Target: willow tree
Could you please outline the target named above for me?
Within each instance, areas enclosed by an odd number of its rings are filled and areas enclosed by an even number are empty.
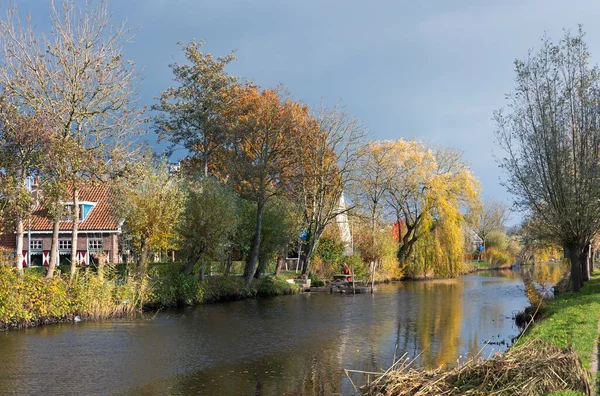
[[[239,199],[229,187],[219,183],[213,178],[194,178],[185,182],[184,193],[184,206],[182,215],[177,226],[181,239],[181,247],[187,263],[182,270],[182,274],[189,275],[200,260],[199,278],[203,281],[206,264],[209,260],[216,260],[229,250],[233,238],[239,223],[238,211]]]
[[[180,179],[171,177],[165,163],[154,159],[150,159],[141,162],[135,172],[135,177],[120,186],[120,195],[117,206],[119,214],[123,220],[123,233],[137,257],[137,271],[139,279],[143,279],[147,271],[147,265],[150,253],[160,252],[177,248],[180,241],[178,226],[184,203],[184,197]]]
[[[235,59],[234,53],[230,53],[224,57],[215,57],[211,54],[202,52],[203,42],[192,41],[182,46],[188,63],[182,64],[177,63],[170,65],[173,73],[173,78],[177,85],[169,88],[162,92],[158,98],[158,103],[151,108],[159,112],[155,119],[155,127],[160,139],[164,139],[170,142],[169,150],[173,150],[180,147],[186,149],[192,160],[200,160],[205,178],[214,169],[215,163],[214,158],[221,150],[224,143],[225,133],[220,115],[229,104],[227,92],[236,81],[235,77],[228,74],[224,70],[229,63]]]
[[[479,184],[468,167],[463,161],[460,152],[448,149],[435,149],[416,141],[399,140],[380,143],[389,146],[393,160],[387,171],[389,183],[386,192],[386,201],[396,222],[402,226],[399,233],[398,260],[400,265],[405,265],[410,259],[417,264],[421,262],[431,267],[436,274],[452,276],[457,274],[464,257],[462,227],[464,220],[463,212],[478,204]]]
[[[59,151],[55,158],[65,164],[57,169],[64,169],[65,175],[60,175],[60,181],[66,180],[73,201],[72,234],[71,277],[75,274],[77,262],[77,243],[79,216],[79,190],[89,180],[104,180],[123,171],[132,137],[140,125],[142,109],[137,108],[137,93],[135,88],[138,78],[132,63],[124,58],[123,49],[133,36],[125,24],[112,24],[106,1],[78,3],[74,0],[64,0],[58,6],[52,1],[49,6],[51,26],[49,33],[37,30],[29,18],[22,24],[17,6],[9,6],[6,17],[0,20],[0,84],[8,98],[23,112],[45,118],[54,126],[55,149]]]
[[[552,240],[563,245],[568,252],[571,262],[571,283],[573,291],[579,290],[583,283],[582,271],[586,266],[587,257],[586,248],[596,234],[600,226],[600,163],[599,159],[600,123],[600,71],[597,66],[590,66],[590,56],[581,27],[576,35],[567,32],[558,43],[551,42],[548,38],[544,38],[540,49],[523,60],[515,60],[516,84],[513,92],[509,94],[507,107],[495,114],[497,125],[497,139],[506,156],[500,160],[500,166],[505,169],[507,175],[506,186],[516,198],[516,205],[543,224],[545,231]]]

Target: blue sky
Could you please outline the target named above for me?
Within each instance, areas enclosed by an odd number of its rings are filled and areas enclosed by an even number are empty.
[[[519,1],[363,1],[212,0],[111,0],[109,4],[115,20],[127,19],[129,25],[140,28],[135,40],[125,50],[143,71],[144,79],[141,85],[142,103],[150,105],[159,92],[171,84],[170,63],[183,58],[176,42],[205,39],[205,50],[216,55],[223,55],[236,48],[238,58],[229,70],[232,74],[249,79],[267,88],[282,83],[296,99],[311,105],[340,103],[367,125],[372,139],[417,138],[436,145],[451,146],[464,151],[464,157],[482,183],[484,196],[511,201],[499,181],[501,173],[494,160],[493,111],[503,106],[505,96],[513,87],[513,61],[526,55],[528,49],[537,47],[544,32],[558,40],[564,27],[575,31],[579,22],[583,24],[594,60],[600,56],[600,4],[592,0],[580,1],[535,0]],[[21,10],[32,9],[34,22],[42,29],[48,24],[46,0],[17,0]]]

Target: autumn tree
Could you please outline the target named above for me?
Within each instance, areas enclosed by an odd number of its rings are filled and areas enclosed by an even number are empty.
[[[140,278],[144,277],[147,271],[147,263],[151,252],[159,252],[176,248],[179,242],[179,236],[177,227],[183,208],[183,194],[181,186],[181,180],[170,176],[166,163],[154,159],[146,159],[140,165],[136,173],[136,177],[121,185],[119,189],[121,193],[118,205],[120,217],[124,219],[123,226],[123,232],[137,258],[137,271]]]
[[[22,24],[17,6],[9,6],[5,19],[0,19],[0,82],[5,93],[20,111],[48,119],[54,127],[56,159],[64,162],[65,166],[60,167],[66,174],[59,177],[68,184],[73,202],[72,233],[71,275],[75,273],[77,261],[77,242],[79,215],[78,195],[83,183],[89,180],[104,180],[122,172],[132,138],[141,121],[141,111],[137,106],[137,93],[135,87],[138,78],[131,61],[126,60],[123,54],[124,46],[133,36],[124,24],[112,24],[106,1],[102,0],[95,5],[90,2],[80,5],[76,0],[63,0],[60,5],[50,2],[51,30],[47,33],[37,30],[29,18]]]
[[[229,88],[237,81],[234,77],[227,74],[224,69],[235,57],[233,53],[220,57],[215,58],[212,54],[201,52],[204,42],[192,41],[182,46],[188,63],[184,64],[175,63],[170,66],[176,86],[169,88],[162,92],[158,98],[158,103],[152,107],[159,113],[155,118],[155,127],[160,139],[168,140],[171,144],[168,149],[173,150],[178,147],[186,149],[191,161],[201,161],[202,171],[205,177],[214,169],[213,158],[223,147],[225,136],[224,124],[220,120],[220,115],[230,103],[228,94]]]
[[[30,213],[34,203],[32,195],[26,186],[26,178],[34,173],[39,171],[44,161],[44,155],[49,148],[50,130],[45,120],[35,115],[22,114],[7,98],[1,98],[0,103],[0,194],[5,202],[6,208],[2,215],[4,223],[16,224],[16,266],[19,272],[23,273],[23,264],[21,252],[23,251],[24,221]],[[7,231],[11,233],[15,230],[11,227]]]
[[[456,275],[462,262],[463,249],[462,236],[463,211],[478,204],[479,183],[463,161],[460,153],[449,149],[435,149],[417,141],[406,141],[401,139],[396,141],[381,142],[380,144],[389,145],[393,160],[392,165],[387,171],[389,184],[386,191],[386,202],[394,219],[404,229],[400,232],[397,257],[400,265],[404,265],[410,257],[414,259],[418,244],[421,248],[419,254],[425,253],[425,248],[432,248],[436,250],[428,253],[430,259],[437,259],[430,262],[440,264],[444,275]]]
[[[347,212],[349,208],[341,204],[344,190],[353,179],[355,169],[361,154],[359,148],[364,137],[365,130],[358,120],[336,107],[329,109],[322,107],[316,115],[303,124],[295,141],[293,173],[292,181],[293,195],[300,202],[304,225],[308,236],[303,249],[303,274],[308,277],[311,270],[311,259],[318,246],[319,240],[326,227],[340,215]]]
[[[299,133],[300,126],[308,112],[307,108],[290,100],[283,100],[278,92],[269,89],[261,90],[254,86],[236,86],[230,91],[234,102],[222,113],[228,132],[228,150],[224,164],[229,181],[244,198],[255,202],[257,206],[253,242],[244,273],[246,284],[250,285],[258,264],[262,232],[263,215],[266,203],[270,199],[285,192],[289,187],[286,172],[290,166],[293,150],[290,139]]]
[[[600,227],[600,163],[599,159],[600,115],[597,108],[600,103],[600,71],[597,66],[590,66],[590,56],[581,28],[575,36],[567,32],[557,44],[544,37],[540,50],[530,53],[527,58],[515,61],[516,85],[513,92],[508,95],[508,106],[495,114],[497,126],[497,139],[506,156],[499,161],[507,176],[506,187],[516,198],[516,205],[541,223],[551,241],[562,245],[568,250],[571,263],[571,282],[573,291],[579,290],[583,283],[582,271],[586,271],[587,255],[585,251]]]

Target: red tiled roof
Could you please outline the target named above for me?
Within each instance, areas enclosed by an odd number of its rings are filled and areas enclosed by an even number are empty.
[[[79,194],[79,201],[97,202],[85,220],[79,223],[79,231],[87,231],[112,230],[117,231],[119,228],[119,222],[114,211],[112,195],[108,186],[100,185],[83,188]],[[34,209],[31,218],[31,231],[52,231],[52,221],[48,214],[47,210],[42,204]],[[67,231],[72,229],[72,221],[60,221],[60,230]]]
[[[9,234],[1,235],[0,233],[0,249],[4,249],[13,250],[13,252],[16,248],[16,236],[13,234]]]

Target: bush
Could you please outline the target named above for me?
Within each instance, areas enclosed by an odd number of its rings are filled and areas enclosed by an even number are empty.
[[[502,250],[507,250],[509,243],[509,238],[507,234],[503,232],[499,231],[494,231],[489,233],[486,239],[485,243],[486,249],[491,248],[496,248]]]
[[[69,287],[68,275],[56,276],[50,279],[42,278],[37,271],[28,271],[22,276],[17,273],[16,269],[8,266],[0,266],[0,328],[23,328],[41,324],[72,320],[77,315],[84,318],[99,318],[110,317],[130,313],[140,306],[137,284],[133,283],[120,284],[113,278],[109,277],[101,278],[90,271],[80,271]]]
[[[490,264],[491,268],[501,268],[510,267],[514,261],[513,256],[509,253],[507,251],[496,248],[490,248],[486,250],[485,255]]]

